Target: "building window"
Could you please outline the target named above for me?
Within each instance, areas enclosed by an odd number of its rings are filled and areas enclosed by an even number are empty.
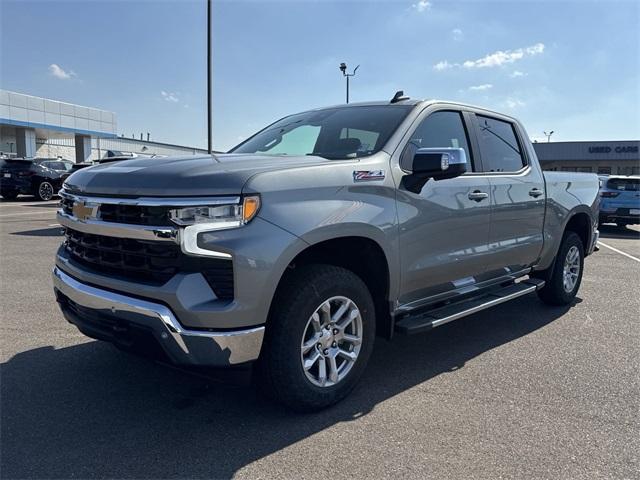
[[[606,175],[611,175],[611,167],[598,167],[597,173],[599,174]]]
[[[636,175],[640,174],[640,167],[636,166],[626,166],[622,167],[618,167],[618,174],[623,175]]]
[[[576,167],[561,167],[561,171],[566,172],[574,172],[576,171]]]
[[[576,171],[579,172],[588,173],[592,173],[592,167],[577,167]]]

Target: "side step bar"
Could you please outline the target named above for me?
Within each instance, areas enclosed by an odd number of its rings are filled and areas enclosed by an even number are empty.
[[[508,286],[480,297],[476,297],[465,301],[451,304],[417,315],[404,318],[395,324],[395,331],[400,334],[414,334],[424,332],[447,323],[511,300],[538,290],[544,286],[545,280],[531,278]]]

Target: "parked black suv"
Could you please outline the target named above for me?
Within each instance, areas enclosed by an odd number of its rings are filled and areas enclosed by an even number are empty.
[[[37,158],[35,159],[0,159],[0,195],[7,200],[15,199],[20,194],[33,195],[42,200],[50,200],[61,188],[63,181],[63,175],[71,170],[72,162],[60,159]]]

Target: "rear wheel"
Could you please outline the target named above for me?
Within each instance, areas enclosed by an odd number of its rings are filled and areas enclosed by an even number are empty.
[[[47,201],[52,199],[55,193],[54,187],[50,182],[46,181],[42,181],[38,187],[37,195],[36,195],[38,199],[43,201]]]
[[[259,380],[266,394],[294,410],[301,411],[315,411],[335,403],[350,393],[363,373],[372,350],[375,336],[375,313],[373,301],[365,284],[357,275],[343,268],[326,265],[310,265],[297,268],[285,278],[274,301],[274,307],[268,323],[263,351],[258,366]]]
[[[2,190],[0,191],[0,195],[6,200],[12,200],[16,199],[18,195],[18,191],[17,190],[5,189],[7,190]]]
[[[583,272],[584,262],[584,248],[580,237],[574,232],[569,231],[564,234],[563,240],[551,271],[546,280],[545,286],[537,292],[539,296],[545,303],[555,305],[565,305],[571,303],[575,297],[580,286]]]

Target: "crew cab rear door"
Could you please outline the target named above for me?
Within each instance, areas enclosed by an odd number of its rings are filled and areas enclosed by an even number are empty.
[[[497,277],[519,271],[537,262],[543,246],[543,232],[545,209],[545,187],[543,174],[535,159],[530,158],[524,143],[526,139],[518,124],[506,117],[476,113],[472,115],[477,146],[482,166],[482,173],[490,182],[491,219],[490,224],[489,251],[486,257],[487,274]]]

